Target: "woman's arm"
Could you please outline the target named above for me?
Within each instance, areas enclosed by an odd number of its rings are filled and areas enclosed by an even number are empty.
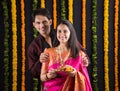
[[[75,68],[70,65],[65,65],[63,69],[64,71],[68,73],[68,75],[74,77],[76,73],[77,72]]]
[[[49,79],[47,75],[48,71],[47,72],[48,66],[48,62],[44,62],[43,64],[42,62],[42,65],[40,77],[41,81],[47,81]]]
[[[48,73],[47,68],[47,63],[46,62],[42,64],[41,74],[40,77],[41,81],[45,81],[55,78],[57,76],[56,71],[55,69],[51,69]]]
[[[56,69],[52,69],[52,68],[49,71],[48,68],[50,64],[49,63],[50,63],[51,59],[50,59],[50,53],[51,53],[51,51],[49,51],[49,49],[46,49],[44,50],[44,54],[43,55],[46,54],[48,55],[47,58],[45,58],[47,61],[44,61],[42,62],[41,75],[40,75],[40,78],[42,81],[46,81],[55,78],[57,76]],[[42,55],[41,56],[42,56]],[[44,58],[44,57],[43,58]]]

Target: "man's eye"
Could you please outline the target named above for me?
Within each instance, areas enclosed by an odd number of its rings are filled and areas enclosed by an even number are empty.
[[[36,24],[40,24],[40,22],[35,22]]]
[[[61,30],[58,30],[59,33],[61,33]]]
[[[43,21],[43,24],[47,24],[47,21]]]

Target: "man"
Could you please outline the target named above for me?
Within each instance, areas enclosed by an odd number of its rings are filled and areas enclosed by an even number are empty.
[[[52,47],[53,43],[54,35],[55,31],[53,30],[51,30],[52,21],[51,16],[48,10],[44,8],[40,8],[42,9],[38,9],[34,11],[32,15],[33,21],[33,25],[39,33],[39,34],[32,42],[29,46],[28,49],[27,53],[28,61],[29,69],[33,77],[37,78],[39,79],[39,84],[40,82],[40,76],[41,64],[39,58],[41,54],[44,50],[46,48]],[[47,53],[45,56],[47,57]]]

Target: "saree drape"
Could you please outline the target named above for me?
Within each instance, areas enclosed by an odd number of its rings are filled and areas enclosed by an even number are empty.
[[[77,56],[79,57],[73,58],[72,57],[67,59],[64,64],[65,65],[69,65],[76,69],[77,72],[76,73],[74,77],[69,76],[69,75],[64,72],[57,72],[58,77],[57,75],[57,77],[52,79],[45,82],[44,83],[44,91],[92,91],[92,90],[89,77],[86,66],[85,67],[82,63],[82,59],[81,56]],[[49,48],[48,50],[47,48],[45,52],[49,53],[49,55],[50,59],[48,63],[48,72],[51,68],[53,69],[57,69],[60,65],[58,54],[56,52],[54,48]],[[42,67],[42,69],[47,69],[43,67]]]

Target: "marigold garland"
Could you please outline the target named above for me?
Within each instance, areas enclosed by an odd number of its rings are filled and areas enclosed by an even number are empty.
[[[17,30],[16,17],[17,17],[16,12],[17,12],[16,9],[16,0],[11,0],[11,7],[12,21],[12,34],[13,32],[12,37],[12,72],[13,70],[12,74],[13,78],[12,79],[12,91],[17,91]]]
[[[85,49],[86,47],[86,0],[82,0],[82,44]]]
[[[38,79],[37,78],[33,78],[33,91],[37,91],[38,87],[37,89],[38,85]],[[32,6],[33,10],[37,9],[38,0],[37,2],[37,0],[33,0],[33,2]],[[34,35],[33,33],[34,38],[36,38],[38,34],[38,32],[33,26]]]
[[[104,70],[105,74],[104,75],[105,87],[105,91],[109,91],[109,74],[108,61],[108,48],[109,44],[108,37],[108,25],[109,27],[108,23],[109,19],[108,21],[109,17],[109,8],[108,10],[109,4],[109,0],[104,0]]]
[[[56,0],[53,0],[53,19],[54,23],[53,21],[54,27],[54,29],[56,29],[57,23],[57,11]]]
[[[69,11],[68,13],[69,17],[68,15],[68,19],[72,24],[73,22],[73,0],[68,0],[68,10],[69,8],[68,12]]]
[[[9,91],[9,80],[8,82],[9,78],[9,42],[8,44],[9,39],[9,35],[8,32],[9,34],[9,29],[8,16],[9,15],[8,12],[7,1],[5,0],[2,2],[3,10],[4,20],[4,24],[5,28],[4,26],[5,32],[5,33],[4,37],[5,35],[4,40],[4,89],[5,91]]]
[[[13,48],[12,51],[12,72],[13,79],[12,80],[12,89],[13,91],[17,91],[17,35],[16,12],[16,0],[11,0],[11,4],[12,8],[11,7],[12,17],[12,33],[13,31],[12,40],[13,40],[12,43],[13,46],[11,47]],[[9,91],[8,89],[9,83],[8,84],[9,71],[8,73],[9,67],[9,56],[8,51],[9,53],[8,45],[9,47],[8,40],[9,36],[8,33],[9,25],[7,21],[8,20],[8,16],[7,2],[6,0],[3,0],[4,3],[2,3],[3,5],[4,16],[5,30],[4,44],[5,48],[4,53],[4,73],[4,89],[5,91]],[[108,60],[108,48],[109,44],[108,37],[108,16],[109,18],[108,10],[109,2],[110,1],[106,0],[104,2],[104,64],[105,78],[104,76],[105,82],[105,91],[109,91],[109,77]],[[115,14],[114,33],[114,46],[115,44],[114,53],[114,60],[115,60],[114,64],[114,68],[115,74],[114,72],[115,78],[115,91],[119,91],[119,84],[118,79],[119,81],[118,74],[118,53],[118,31],[119,33],[118,27],[119,13],[118,15],[119,9],[119,0],[115,0]],[[96,50],[97,37],[96,32],[96,14],[97,13],[93,12],[93,16],[91,16],[95,19],[92,19],[92,27],[93,37],[92,35],[93,41],[92,39],[93,44],[93,48],[92,61],[94,66],[93,67],[93,73],[92,75],[94,84],[93,86],[95,91],[97,91],[98,87],[97,89],[97,69],[96,64],[97,66],[96,55],[97,55]],[[24,23],[25,18],[24,13],[24,0],[21,0],[21,15],[22,25],[21,32],[22,36],[22,81],[21,85],[22,91],[25,91],[25,49],[24,50],[23,48],[25,48],[25,30],[24,32],[25,26],[25,21]],[[85,35],[86,27],[86,12],[84,12],[86,8],[85,7],[86,0],[83,0],[82,3],[83,6],[82,11],[83,11],[82,16],[82,31],[83,29],[82,36],[83,46],[86,47],[86,39]],[[73,4],[73,0],[69,0],[69,7],[68,5],[69,11],[69,19],[73,24],[73,10],[72,6]],[[62,19],[65,19],[65,11],[64,5],[65,1],[63,0],[61,0],[61,13]],[[56,7],[57,6],[53,4],[53,15],[54,16],[57,16],[57,12],[55,8],[54,7]],[[57,20],[56,17],[54,17],[54,28],[55,30],[57,23],[56,25]],[[43,0],[41,0],[41,7],[45,7],[45,1]],[[37,0],[33,0],[36,4],[32,4],[34,5],[36,5],[32,7],[37,7],[37,2],[38,4]],[[37,84],[34,88],[37,90]],[[39,81],[35,79],[34,79],[37,83]],[[34,35],[36,36],[36,34],[34,31]],[[92,1],[95,2],[96,2],[96,0]],[[56,0],[52,0],[55,1],[56,4]]]
[[[115,91],[119,91],[119,84],[118,80],[119,82],[118,78],[119,80],[118,75],[118,63],[119,65],[118,60],[118,22],[119,18],[118,20],[119,14],[118,15],[119,9],[119,0],[115,0],[115,8],[114,6],[115,10],[115,19],[114,23],[115,21],[114,26],[114,37],[115,41],[114,44],[115,42],[114,46],[115,44],[114,52],[115,56],[114,54],[114,61],[115,59],[114,64],[115,64],[114,67],[115,75],[114,73],[115,77]]]
[[[32,4],[33,2],[32,7],[34,11],[37,7],[38,0],[37,2],[37,0],[33,0]]]
[[[45,0],[40,0],[41,2],[41,8],[45,8]]]
[[[37,7],[38,0],[37,2],[37,0],[33,0],[33,2],[32,7],[34,11]],[[33,26],[34,35],[33,33],[34,38],[36,38],[38,34],[38,32]]]
[[[96,19],[97,15],[97,10],[96,12],[97,8],[97,0],[93,0],[92,3],[93,4],[92,7],[92,47],[93,45],[92,49],[92,53],[93,51],[92,56],[92,68],[93,66],[92,73],[92,86],[94,91],[98,91],[98,86],[97,81],[98,83],[97,72],[97,25],[96,21],[97,17]]]
[[[62,19],[66,19],[66,11],[65,4],[65,0],[61,0],[61,17]]]
[[[25,18],[24,13],[25,15],[24,8],[25,8],[24,4],[24,0],[21,0],[21,24],[22,22],[21,30],[22,44],[22,76],[21,89],[23,91],[25,91]]]

